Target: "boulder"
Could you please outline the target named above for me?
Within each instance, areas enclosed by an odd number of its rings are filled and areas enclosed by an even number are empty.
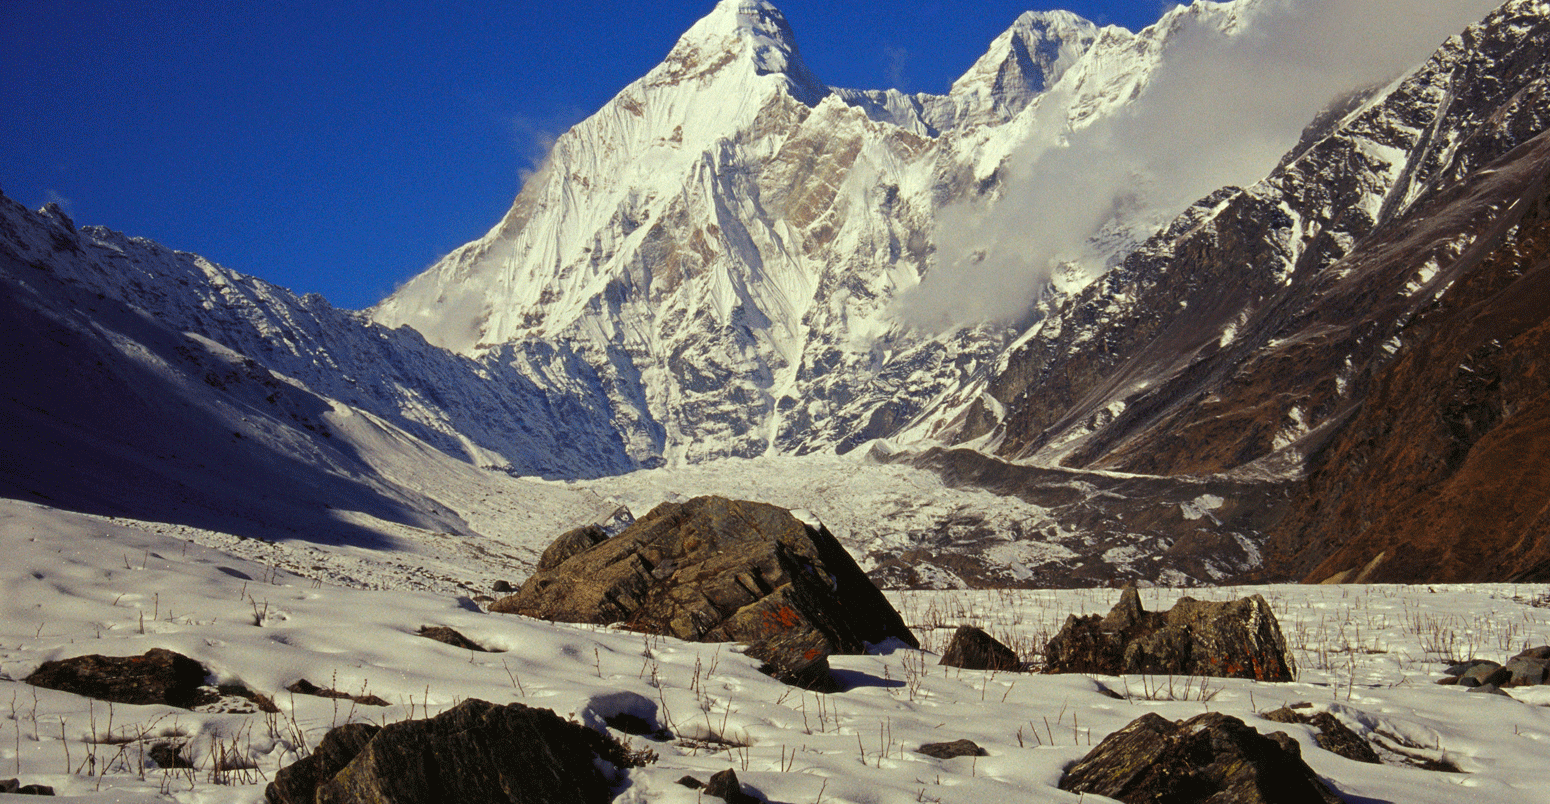
[[[613,798],[612,783],[602,768],[604,763],[619,769],[633,764],[629,753],[613,739],[542,709],[515,704],[500,705],[470,699],[431,719],[399,722],[382,727],[354,723],[331,731],[313,755],[279,772],[264,794],[269,804],[344,804],[351,801],[385,804],[438,801],[488,802],[492,804],[603,804]]]
[[[787,682],[830,692],[838,687],[829,672],[828,655],[865,652],[866,646],[895,638],[915,648],[919,643],[878,589],[827,529],[808,526],[783,509],[765,504],[703,496],[683,503],[664,503],[614,536],[530,577],[515,594],[497,602],[489,609],[556,621],[619,625],[626,629],[702,642],[742,642],[768,673]]]
[[[940,661],[940,665],[976,670],[1015,671],[1021,670],[1023,665],[1016,652],[977,627],[964,625],[958,628]]]
[[[1499,686],[1512,679],[1512,673],[1498,663],[1489,661],[1476,662],[1467,670],[1459,676],[1458,685],[1472,688],[1490,685]]]
[[[1148,612],[1143,609],[1137,591],[1130,587],[1107,616],[1069,617],[1060,632],[1047,644],[1046,659],[1048,672],[1075,672],[1113,675],[1158,674],[1244,678],[1266,681],[1292,681],[1295,675],[1295,665],[1270,605],[1259,595],[1230,602],[1217,603],[1182,598],[1167,612]]]
[[[1261,715],[1272,722],[1306,724],[1318,730],[1314,740],[1320,748],[1348,759],[1370,764],[1381,764],[1381,759],[1369,743],[1342,723],[1333,715],[1328,712],[1318,712],[1312,715],[1304,714],[1288,707],[1284,707]]]
[[[915,752],[943,760],[960,757],[972,757],[985,756],[986,752],[976,743],[967,739],[960,739],[955,741],[926,744],[920,746]]]
[[[1483,666],[1499,667],[1501,665],[1493,661],[1480,659],[1472,659],[1451,665],[1444,670],[1445,676],[1460,677],[1478,667]]]
[[[1504,668],[1511,676],[1507,684],[1511,686],[1529,686],[1546,684],[1550,679],[1550,660],[1519,656],[1510,659]]]
[[[165,705],[189,709],[216,702],[220,695],[205,687],[208,672],[198,661],[169,650],[154,647],[141,656],[113,657],[90,655],[46,662],[25,680],[34,686],[74,693],[99,700],[136,705]]]
[[[1297,743],[1282,732],[1262,735],[1239,719],[1219,713],[1208,713],[1175,723],[1150,712],[1109,736],[1068,770],[1058,785],[1065,791],[1106,796],[1128,804],[1172,804],[1176,802],[1211,802],[1215,804],[1338,804],[1342,800],[1312,772],[1302,759]]]

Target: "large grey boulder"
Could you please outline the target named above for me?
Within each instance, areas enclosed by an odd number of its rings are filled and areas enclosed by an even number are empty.
[[[1146,612],[1135,589],[1130,587],[1107,616],[1069,617],[1061,630],[1046,646],[1046,662],[1048,671],[1108,674],[1161,674],[1245,678],[1267,681],[1292,681],[1296,668],[1278,623],[1267,602],[1259,595],[1234,601],[1218,603],[1182,598],[1167,612]]]
[[[829,672],[828,655],[863,653],[867,645],[897,639],[915,648],[919,643],[887,600],[827,529],[808,526],[785,510],[771,505],[702,496],[686,502],[662,504],[617,535],[570,555],[557,565],[532,575],[514,595],[495,602],[489,609],[555,621],[621,625],[627,629],[702,642],[742,642],[770,675],[810,689],[831,690],[837,686]],[[579,539],[573,532],[561,538],[571,549]]]
[[[1302,760],[1298,744],[1281,731],[1264,736],[1237,718],[1212,712],[1174,723],[1150,712],[1108,737],[1067,771],[1059,784],[1061,790],[1105,796],[1129,804],[1181,804],[1185,802],[1209,802],[1213,804],[1338,804],[1342,800],[1323,783]]]
[[[312,756],[281,770],[266,790],[267,804],[418,804],[422,802],[484,802],[488,804],[605,804],[613,799],[613,780],[605,776],[605,767],[623,768],[634,764],[624,748],[607,736],[563,719],[549,710],[529,708],[520,704],[499,705],[470,699],[431,719],[397,722],[381,728],[355,723],[332,730]]]

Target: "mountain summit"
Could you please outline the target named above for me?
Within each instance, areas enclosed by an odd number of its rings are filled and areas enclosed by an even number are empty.
[[[694,25],[682,36],[661,65],[646,80],[656,83],[676,83],[682,81],[702,80],[719,71],[738,63],[752,66],[755,75],[782,75],[790,79],[790,93],[812,106],[828,94],[828,88],[812,74],[801,58],[793,33],[783,14],[773,5],[762,0],[721,0],[712,12]]]

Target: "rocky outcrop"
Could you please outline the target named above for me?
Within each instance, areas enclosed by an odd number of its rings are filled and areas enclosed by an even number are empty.
[[[826,528],[808,526],[785,510],[765,504],[702,496],[687,502],[662,504],[623,532],[529,578],[515,594],[492,605],[491,610],[557,621],[605,624],[692,641],[745,643],[767,672],[790,683],[816,689],[834,689],[826,658],[833,653],[862,653],[868,644],[896,638],[913,647],[919,644],[891,605]]]
[[[600,768],[600,761],[619,769],[632,765],[628,752],[609,737],[556,716],[552,711],[511,704],[502,706],[471,699],[433,718],[395,723],[381,728],[367,724],[351,724],[331,731],[313,755],[280,771],[265,793],[268,804],[342,804],[353,801],[386,804],[432,801],[477,801],[495,804],[603,804],[613,799],[612,782]]]
[[[1016,652],[977,627],[964,625],[958,628],[940,660],[940,665],[976,670],[1015,671],[1022,669],[1022,663]]]
[[[1175,802],[1211,802],[1215,804],[1339,804],[1342,800],[1303,762],[1298,744],[1283,732],[1262,735],[1239,719],[1219,713],[1208,713],[1175,723],[1150,712],[1105,739],[1067,771],[1058,786],[1065,791],[1101,795],[1129,804],[1171,804]]]
[[[207,671],[200,663],[184,655],[161,648],[153,648],[141,656],[121,657],[90,655],[46,662],[26,679],[27,683],[40,687],[59,690],[109,702],[142,705],[165,705],[189,709],[215,702],[220,697],[206,685]]]
[[[1107,616],[1069,617],[1060,632],[1046,646],[1046,668],[1051,672],[1081,672],[1113,675],[1152,674],[1246,678],[1264,681],[1292,681],[1296,670],[1277,621],[1267,602],[1259,595],[1230,602],[1206,602],[1184,597],[1167,612],[1146,612],[1135,589],[1130,587]]]

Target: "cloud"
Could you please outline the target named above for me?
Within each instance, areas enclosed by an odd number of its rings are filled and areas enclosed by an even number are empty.
[[[559,137],[587,117],[578,106],[538,118],[520,115],[509,118],[508,123],[513,141],[524,164],[519,169],[520,180],[524,183],[545,164]]]
[[[1007,161],[1000,196],[992,201],[949,206],[940,213],[936,235],[937,261],[920,285],[899,297],[895,310],[907,324],[935,329],[989,320],[1013,322],[1024,316],[1062,264],[1076,261],[1089,268],[1097,259],[1089,241],[1105,227],[1126,221],[1160,225],[1197,199],[1222,186],[1251,184],[1267,174],[1319,111],[1348,92],[1389,81],[1424,61],[1446,37],[1481,19],[1498,0],[1260,0],[1230,37],[1202,24],[1188,25],[1174,35],[1144,93],[1121,114],[1079,131],[1066,131],[1061,85],[1033,111],[1035,136]]]

